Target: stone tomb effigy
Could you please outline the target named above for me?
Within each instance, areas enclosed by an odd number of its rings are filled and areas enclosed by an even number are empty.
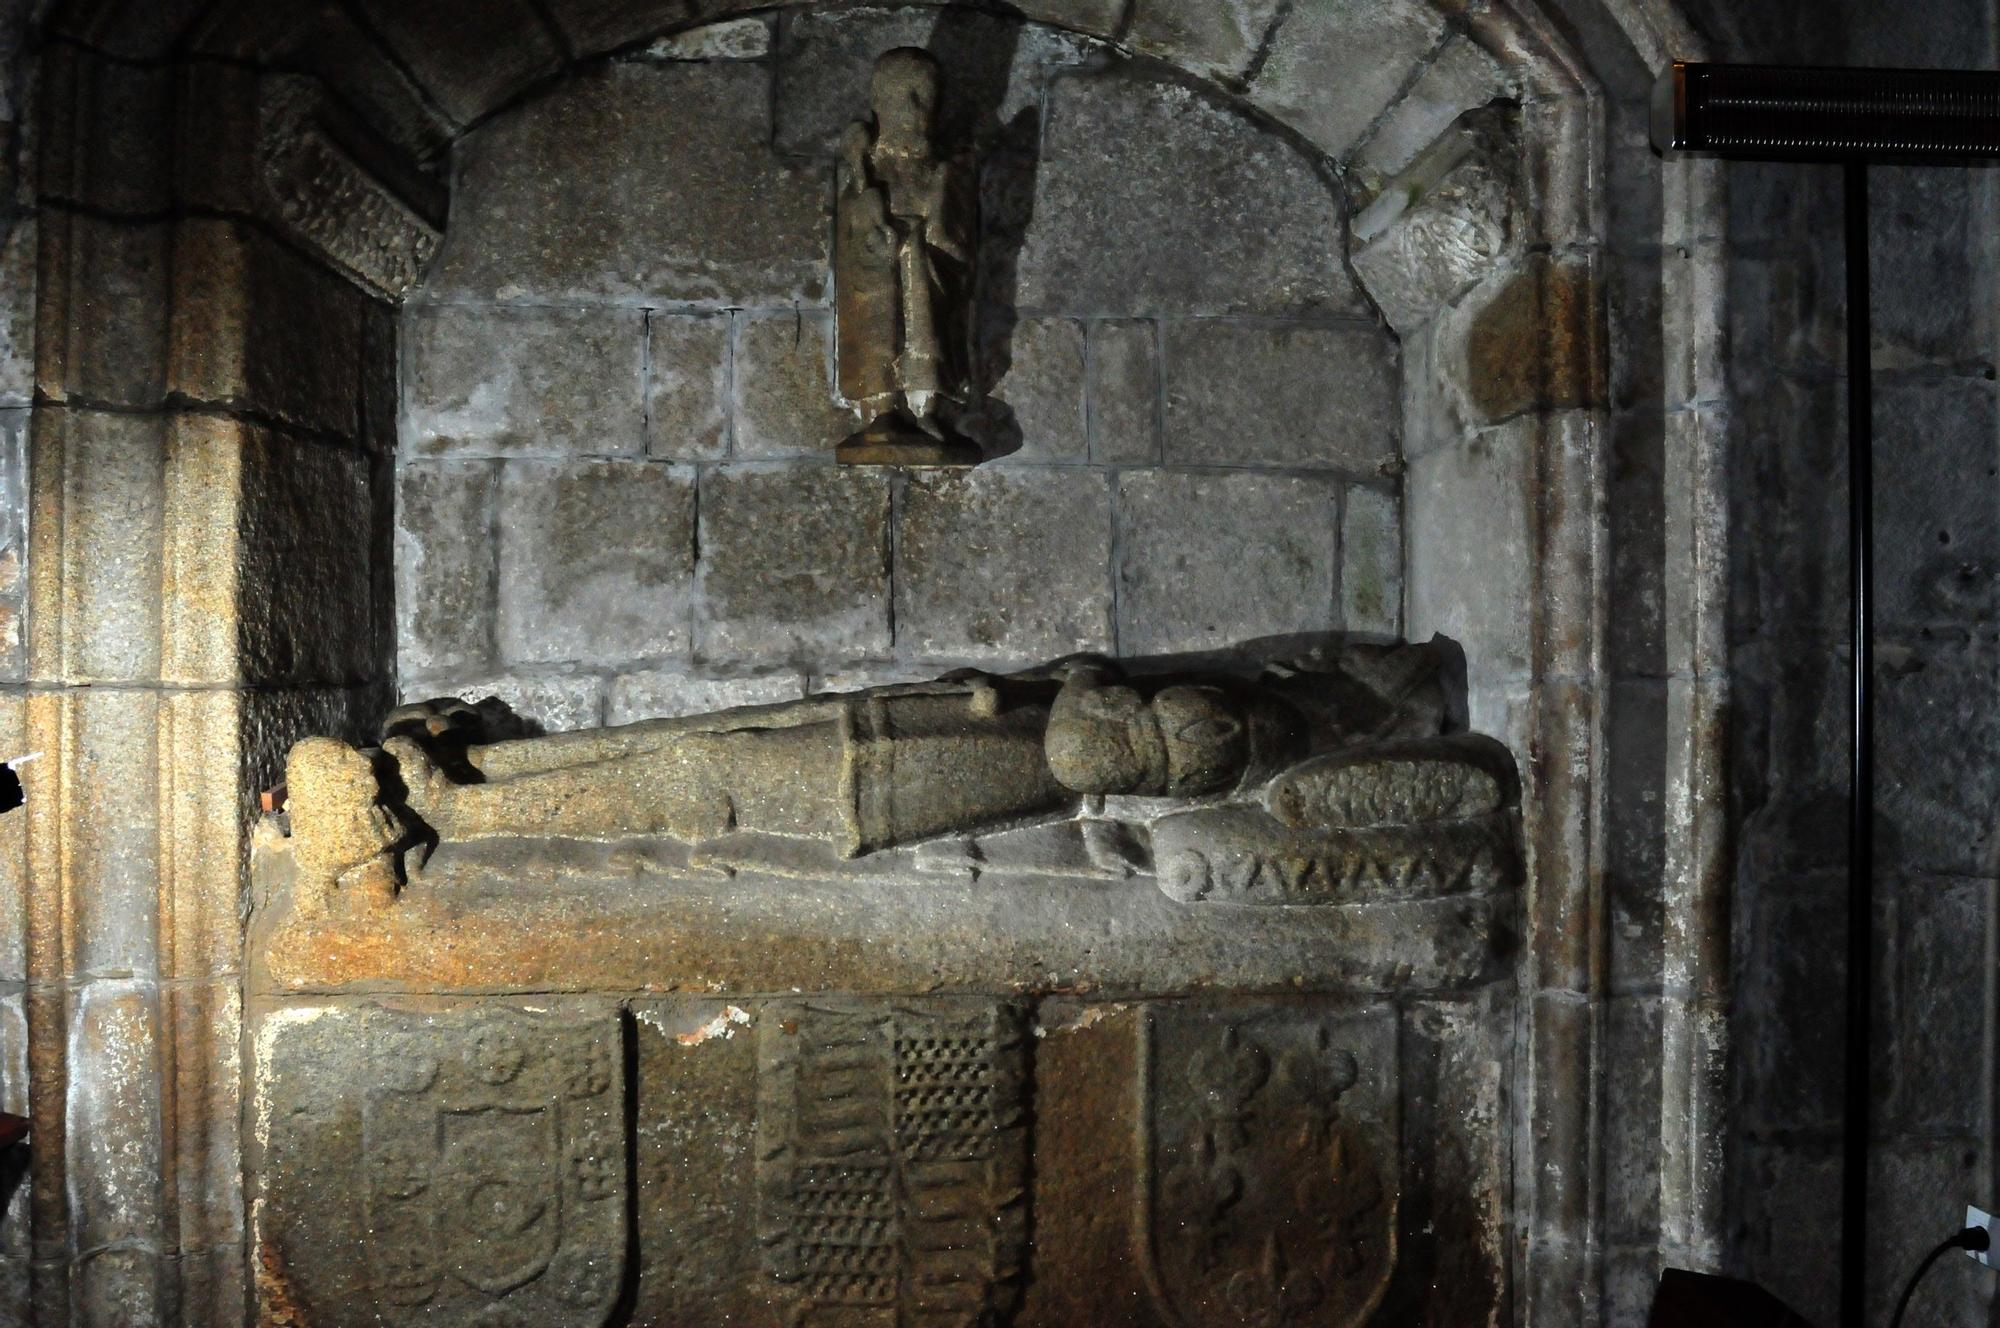
[[[249,1158],[259,1319],[266,1324],[583,1325],[1326,1325],[1488,1322],[1503,1309],[1508,938],[1517,876],[1517,780],[1504,748],[1447,727],[1437,647],[1350,647],[1257,676],[1126,676],[1096,661],[1001,678],[983,675],[550,737],[498,738],[490,711],[453,702],[397,711],[379,750],[312,738],[291,754],[285,812],[267,817],[256,842],[248,992]]]

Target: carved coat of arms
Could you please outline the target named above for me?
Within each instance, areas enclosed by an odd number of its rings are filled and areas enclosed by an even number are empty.
[[[1349,1328],[1366,1322],[1386,1290],[1395,1259],[1399,1186],[1395,1023],[1393,1013],[1350,1015],[1306,1004],[1274,1003],[1222,1008],[1161,1006],[1150,1012],[1146,1054],[1145,1150],[1148,1191],[1143,1251],[1162,1315],[1183,1328]]]
[[[385,1324],[505,1328],[602,1324],[619,1295],[624,1265],[627,1199],[622,1060],[616,1016],[582,1020],[503,1009],[435,1016],[381,1012],[372,1031],[373,1074],[363,1106],[363,1194],[377,1310]]]
[[[1006,1320],[1027,1241],[1027,1053],[1021,1011],[1008,1003],[938,998],[900,1002],[809,1000],[770,1007],[760,1028],[759,1219],[764,1265],[792,1302],[790,1321],[798,1326],[866,1325],[873,1328],[972,1328]]]

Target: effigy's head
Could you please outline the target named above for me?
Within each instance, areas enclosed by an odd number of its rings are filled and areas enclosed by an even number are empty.
[[[921,48],[906,47],[889,50],[878,59],[873,75],[871,97],[879,137],[892,142],[914,144],[929,142],[940,93],[941,74],[936,59]]]
[[[1065,685],[1052,707],[1045,748],[1051,772],[1066,787],[1078,793],[1192,797],[1227,789],[1240,780],[1249,763],[1248,725],[1232,698],[1219,688],[1195,685],[1169,686],[1148,699],[1133,687],[1080,677]]]

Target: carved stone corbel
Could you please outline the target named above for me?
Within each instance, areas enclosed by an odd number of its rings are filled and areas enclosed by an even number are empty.
[[[257,180],[260,206],[288,233],[366,287],[391,300],[398,300],[414,286],[442,243],[442,230],[425,215],[428,200],[410,197],[424,192],[412,178],[392,184],[382,171],[364,163],[364,157],[381,157],[386,150],[368,152],[366,132],[336,111],[315,81],[301,77],[270,77],[260,87]],[[441,196],[427,211],[442,216]]]

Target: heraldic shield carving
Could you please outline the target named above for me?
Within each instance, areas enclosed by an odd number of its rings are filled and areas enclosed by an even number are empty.
[[[1027,1054],[1023,1013],[1015,1005],[980,999],[933,998],[891,1002],[829,998],[783,1003],[768,1009],[760,1027],[759,1223],[765,1269],[793,1298],[788,1322],[805,1328],[975,1328],[1004,1321],[1012,1310],[1027,1232]]]
[[[381,1011],[371,1023],[372,1068],[362,1112],[363,1195],[377,1308],[383,1324],[504,1328],[602,1324],[619,1296],[624,1266],[627,1197],[623,1071],[618,1018],[557,1019],[506,1008],[438,1016]]]
[[[1395,1260],[1399,1187],[1396,1037],[1394,1012],[1351,1014],[1302,1003],[1251,1003],[1219,1007],[1156,1005],[1148,1015],[1144,1109],[1148,1278],[1165,1319],[1184,1328],[1355,1328],[1368,1320],[1386,1290]]]

